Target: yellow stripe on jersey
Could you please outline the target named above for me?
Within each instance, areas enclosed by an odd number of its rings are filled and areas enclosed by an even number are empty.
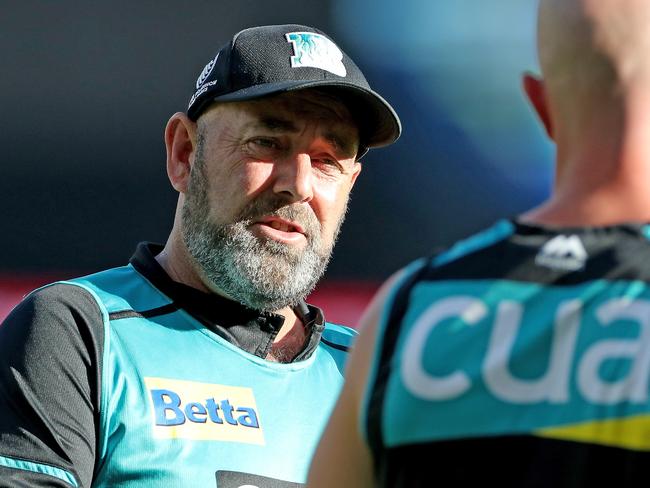
[[[641,451],[650,451],[650,415],[641,415],[620,419],[614,419],[576,424],[560,427],[542,429],[534,432],[536,436],[555,439],[590,443]]]

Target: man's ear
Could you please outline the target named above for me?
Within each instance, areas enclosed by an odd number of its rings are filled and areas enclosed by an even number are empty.
[[[362,163],[358,161],[355,161],[354,166],[353,172],[351,178],[351,186],[354,186],[356,180],[360,173],[362,169]]]
[[[523,88],[529,100],[539,117],[549,137],[553,140],[553,128],[546,97],[546,88],[543,80],[529,73],[525,73],[522,78],[522,82]]]
[[[164,136],[167,155],[167,159],[166,164],[168,177],[174,189],[179,192],[185,193],[187,189],[191,167],[193,163],[196,147],[196,123],[190,120],[185,113],[177,112],[169,120],[166,126]]]

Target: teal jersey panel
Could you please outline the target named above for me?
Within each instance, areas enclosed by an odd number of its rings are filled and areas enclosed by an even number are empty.
[[[386,389],[382,429],[386,446],[468,437],[527,434],[543,430],[646,415],[650,410],[648,395],[650,368],[650,292],[645,282],[595,280],[573,285],[553,286],[506,280],[421,281],[411,291],[408,310],[402,321]]]
[[[333,347],[325,340],[307,360],[288,364],[272,363],[245,352],[213,333],[182,309],[171,309],[159,315],[145,316],[135,313],[119,313],[125,310],[149,310],[168,305],[170,301],[131,267],[127,266],[75,281],[93,292],[107,312],[102,383],[101,450],[94,487],[240,487],[245,480],[269,478],[279,487],[292,487],[305,482],[310,459],[342,385],[343,364],[347,355],[343,347]],[[327,324],[323,339],[332,339],[334,346],[351,341],[354,334],[346,328]]]

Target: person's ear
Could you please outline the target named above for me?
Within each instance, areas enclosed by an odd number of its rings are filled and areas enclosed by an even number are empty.
[[[167,155],[166,166],[169,179],[174,189],[179,192],[184,193],[186,192],[196,147],[196,123],[190,120],[185,113],[177,112],[169,120],[166,126],[164,136]]]
[[[543,80],[529,73],[525,73],[522,78],[522,82],[523,88],[530,102],[540,119],[549,137],[553,140],[553,128],[547,101],[545,84]]]
[[[362,169],[362,163],[357,160],[354,164],[354,168],[351,177],[351,186],[354,186],[355,182],[360,173]]]

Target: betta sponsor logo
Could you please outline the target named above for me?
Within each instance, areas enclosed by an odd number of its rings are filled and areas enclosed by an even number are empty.
[[[155,411],[155,424],[161,426],[183,425],[186,421],[205,424],[208,420],[216,424],[223,424],[238,425],[255,428],[259,428],[259,424],[256,411],[249,407],[234,408],[228,399],[218,401],[213,398],[206,399],[205,403],[199,402],[188,402],[183,407],[181,398],[176,392],[169,390],[156,389],[150,391]]]
[[[148,390],[151,403],[154,435],[159,438],[177,438],[217,440],[258,444],[264,444],[263,432],[253,392],[251,388],[159,378],[144,378]]]

